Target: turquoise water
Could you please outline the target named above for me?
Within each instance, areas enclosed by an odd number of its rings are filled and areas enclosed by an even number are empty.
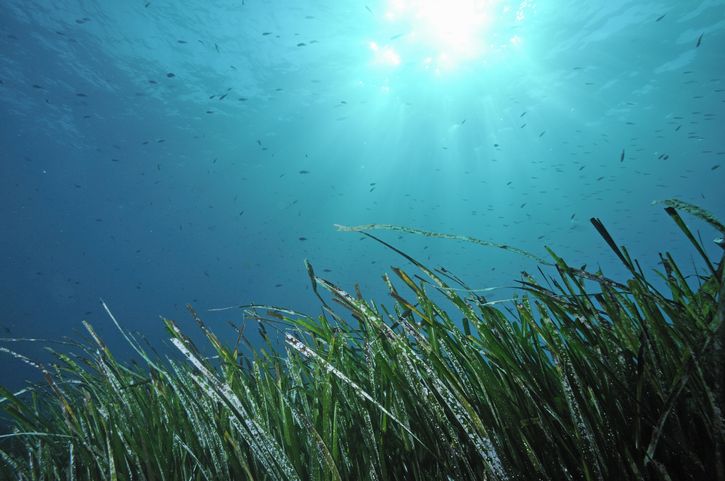
[[[421,2],[345,1],[54,1],[4,0],[0,15],[0,201],[2,216],[0,279],[0,336],[8,338],[78,336],[86,318],[116,351],[127,349],[98,304],[103,297],[126,328],[144,333],[155,344],[164,337],[159,316],[172,317],[193,331],[183,305],[191,302],[214,328],[234,339],[226,320],[239,321],[238,311],[207,312],[211,308],[250,303],[282,305],[313,314],[320,313],[302,262],[307,257],[320,275],[351,291],[356,281],[368,297],[390,304],[380,277],[392,265],[409,267],[405,260],[356,233],[337,232],[333,224],[387,223],[474,237],[520,248],[545,257],[548,245],[575,265],[600,266],[615,277],[622,269],[588,221],[601,217],[619,243],[626,244],[647,269],[656,267],[658,250],[670,249],[689,267],[693,252],[654,200],[676,197],[700,205],[725,219],[725,2],[561,1]],[[433,267],[446,266],[476,288],[513,285],[521,270],[536,272],[532,260],[503,250],[378,230],[377,235]],[[0,363],[0,384],[18,385],[38,374],[5,356]],[[693,220],[710,252],[715,255],[714,231]],[[39,343],[12,343],[11,348],[42,358]],[[504,289],[489,293],[492,300],[511,295]]]

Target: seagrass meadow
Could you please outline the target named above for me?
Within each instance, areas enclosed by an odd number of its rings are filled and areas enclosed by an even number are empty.
[[[120,362],[88,323],[89,343],[68,342],[51,363],[40,364],[3,345],[1,351],[39,369],[45,381],[14,394],[3,388],[0,408],[10,418],[13,431],[0,439],[3,479],[32,480],[583,480],[724,480],[723,374],[725,291],[722,256],[713,260],[679,213],[687,210],[723,234],[723,225],[704,211],[678,201],[667,201],[666,213],[691,243],[698,262],[684,270],[667,252],[660,253],[660,270],[647,275],[596,217],[590,221],[629,273],[624,279],[612,280],[603,273],[572,267],[552,251],[535,276],[523,272],[514,299],[494,303],[444,268],[430,268],[366,230],[363,234],[399,254],[411,269],[394,268],[383,279],[391,298],[389,303],[367,301],[357,289],[352,293],[318,276],[309,262],[306,267],[324,314],[313,318],[279,306],[239,306],[248,321],[259,324],[269,335],[266,347],[244,350],[245,336],[241,327],[235,343],[219,339],[190,305],[188,310],[215,353],[209,357],[169,319],[163,320],[177,355],[152,353],[103,305],[111,320],[142,361]],[[284,332],[284,346],[274,345],[271,332]]]

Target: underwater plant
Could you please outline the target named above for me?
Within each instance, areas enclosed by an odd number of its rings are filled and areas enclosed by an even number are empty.
[[[316,275],[311,264],[306,263],[313,290],[322,303],[322,315],[313,318],[282,307],[241,305],[246,318],[285,331],[281,348],[272,341],[245,354],[243,330],[230,346],[221,341],[190,306],[189,310],[216,355],[209,357],[169,319],[164,320],[170,339],[182,357],[150,355],[133,335],[122,328],[104,303],[111,320],[144,362],[140,364],[118,361],[89,323],[83,323],[93,339],[69,352],[55,352],[55,362],[44,366],[2,346],[0,350],[39,368],[46,382],[14,394],[1,388],[0,409],[12,420],[12,431],[0,437],[0,475],[3,479],[142,480],[604,480],[725,480],[723,405],[725,289],[723,260],[713,261],[676,210],[688,211],[725,234],[722,224],[703,211],[679,201],[667,201],[666,211],[702,257],[703,273],[686,276],[669,253],[662,253],[657,289],[624,247],[619,247],[599,219],[591,222],[628,271],[628,279],[616,280],[568,264],[549,249],[552,261],[543,263],[539,280],[523,272],[515,299],[497,305],[443,268],[432,269],[367,231],[377,228],[407,229],[382,225],[351,228],[397,252],[418,270],[414,274],[395,267],[383,279],[393,300],[391,308],[365,299],[356,287],[353,294]]]

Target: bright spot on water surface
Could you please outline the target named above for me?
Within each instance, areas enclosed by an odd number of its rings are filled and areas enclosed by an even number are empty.
[[[464,63],[480,60],[492,49],[496,47],[495,42],[489,36],[498,16],[506,16],[512,9],[511,3],[499,0],[387,0],[380,18],[387,31],[395,31],[393,35],[369,43],[375,64],[393,67],[397,67],[403,64],[417,66],[438,74],[451,70]],[[515,6],[517,22],[523,21],[528,1],[524,1]],[[510,39],[511,45],[520,45],[521,39]]]

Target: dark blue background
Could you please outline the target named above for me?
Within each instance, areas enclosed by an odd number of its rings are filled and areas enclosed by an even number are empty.
[[[319,273],[349,290],[358,281],[367,297],[389,304],[380,275],[405,261],[357,234],[337,232],[332,224],[389,223],[476,237],[523,248],[543,256],[547,244],[576,265],[602,266],[608,275],[622,271],[587,219],[600,216],[620,243],[627,244],[647,269],[656,267],[658,250],[672,249],[688,269],[693,251],[653,200],[678,197],[725,217],[723,114],[725,109],[724,2],[605,2],[528,2],[524,18],[516,19],[521,2],[499,2],[484,40],[488,53],[440,73],[422,67],[410,25],[389,25],[383,18],[384,3],[334,2],[172,2],[78,1],[44,2],[4,0],[0,20],[0,338],[78,338],[87,319],[121,357],[130,351],[98,305],[103,297],[124,326],[158,344],[164,337],[160,315],[176,319],[188,332],[195,329],[183,306],[191,302],[223,338],[236,339],[225,321],[241,319],[238,311],[206,312],[208,308],[250,303],[277,304],[313,314],[319,313],[302,261],[308,257]],[[530,259],[495,249],[383,231],[377,234],[421,260],[448,267],[477,288],[512,285],[521,270],[535,271]],[[6,354],[0,359],[0,383],[16,388],[39,374]],[[398,67],[375,64],[371,41],[397,49],[402,59]],[[43,359],[42,343],[6,341],[2,346]],[[694,220],[712,254],[714,231]],[[510,297],[508,290],[490,292],[490,299]],[[256,327],[246,332],[256,340]]]

